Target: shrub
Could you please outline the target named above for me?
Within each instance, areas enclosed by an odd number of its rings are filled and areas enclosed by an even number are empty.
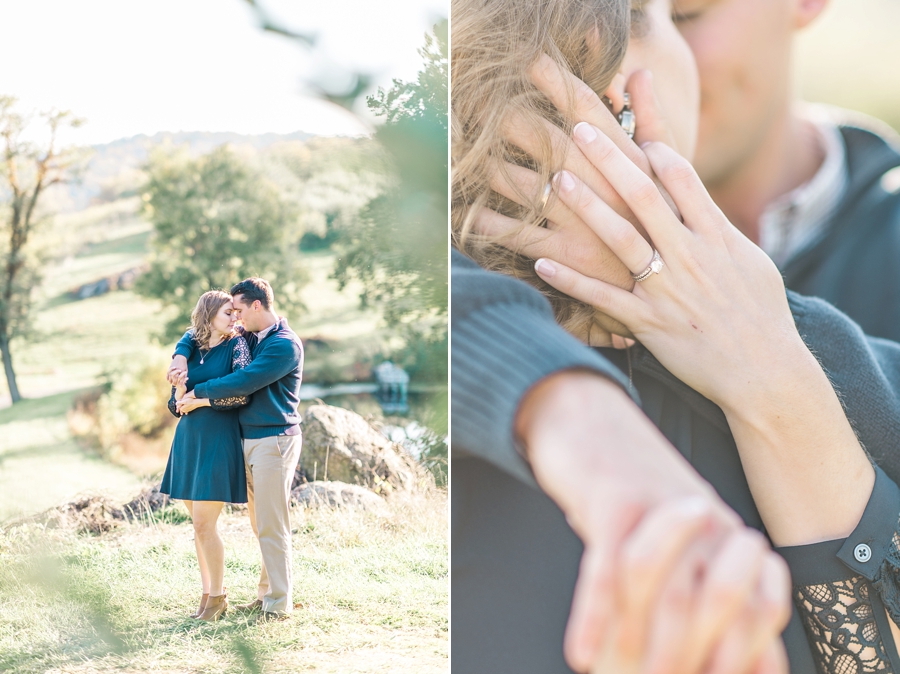
[[[154,351],[107,375],[107,390],[98,400],[96,410],[96,438],[101,451],[108,456],[114,457],[120,452],[123,439],[133,433],[146,438],[158,438],[177,421],[167,410],[167,403],[171,394],[171,388],[164,378],[170,358],[162,351]]]

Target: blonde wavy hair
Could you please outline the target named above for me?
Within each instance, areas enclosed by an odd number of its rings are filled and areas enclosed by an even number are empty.
[[[539,173],[544,184],[562,167],[554,164],[551,140],[545,122],[550,121],[571,137],[571,122],[562,118],[546,97],[530,82],[527,71],[544,53],[601,95],[606,91],[621,66],[631,33],[643,28],[643,0],[452,0],[451,83],[452,234],[454,246],[484,267],[523,279],[539,289],[552,303],[558,323],[587,342],[595,322],[594,309],[550,287],[534,273],[533,260],[499,245],[501,240],[474,232],[474,219],[483,206],[525,222],[525,228],[541,226],[544,221],[539,195],[518,194],[526,208],[490,190],[491,175],[500,172],[511,184],[505,162],[529,168]],[[516,115],[540,141],[540,156],[529,156],[505,140],[501,130],[508,115]],[[623,276],[628,271],[620,265]]]
[[[191,314],[191,324],[194,340],[201,349],[208,349],[212,332],[211,322],[225,303],[232,301],[232,296],[221,290],[212,290],[202,294]],[[236,335],[236,330],[232,329],[230,333],[225,335],[224,340],[230,339]]]

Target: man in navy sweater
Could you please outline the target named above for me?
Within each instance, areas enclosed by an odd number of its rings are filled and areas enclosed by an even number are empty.
[[[238,318],[242,321],[253,359],[251,364],[224,377],[199,384],[183,398],[182,404],[189,405],[192,398],[223,398],[252,395],[250,403],[239,411],[248,486],[248,504],[251,524],[260,546],[262,561],[257,600],[234,608],[261,612],[264,619],[286,618],[292,612],[291,531],[289,513],[290,488],[299,459],[302,441],[298,408],[303,362],[303,345],[286,321],[275,313],[273,292],[268,282],[260,278],[249,278],[232,287],[233,306]],[[189,331],[178,342],[171,370],[186,369],[186,359],[195,348]]]

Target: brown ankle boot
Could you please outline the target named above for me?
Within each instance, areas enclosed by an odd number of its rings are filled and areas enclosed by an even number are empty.
[[[208,593],[202,595],[200,602],[199,607],[194,613],[189,616],[192,618],[198,618],[202,613],[206,607],[208,601],[209,595]]]
[[[203,611],[196,619],[206,621],[215,621],[225,614],[228,607],[227,596],[225,594],[218,596],[209,596],[207,604]]]

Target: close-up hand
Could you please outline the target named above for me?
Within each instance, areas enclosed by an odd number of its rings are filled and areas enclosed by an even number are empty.
[[[175,370],[170,377],[170,382],[176,389],[176,397],[179,398],[186,392],[185,389],[188,379],[188,375],[187,371],[181,371]]]
[[[666,663],[684,663],[683,672],[785,672],[779,636],[789,612],[789,587],[783,561],[772,553],[759,534],[749,531],[617,386],[595,375],[573,372],[554,375],[533,388],[521,406],[517,426],[539,485],[556,501],[585,545],[565,640],[566,659],[575,671],[639,671],[649,665],[664,673]],[[766,669],[753,670],[758,663],[775,663]]]
[[[790,581],[785,562],[771,550],[761,533],[717,519],[714,507],[697,498],[664,502],[648,512],[624,541],[618,558],[616,618],[592,663],[591,672],[717,673],[786,672],[786,660],[780,635],[790,617]]]
[[[209,406],[209,400],[205,398],[198,399],[194,395],[192,390],[176,403],[176,410],[181,414],[187,414],[196,409],[202,407]]]
[[[677,205],[685,224],[675,215],[651,179],[631,162],[598,128],[582,123],[575,128],[575,141],[599,171],[603,172],[642,222],[651,238],[652,245],[579,179],[565,170],[553,179],[560,200],[586,222],[634,274],[642,274],[649,266],[656,248],[664,266],[635,285],[632,292],[584,274],[554,259],[540,259],[535,270],[549,285],[591,305],[628,326],[630,334],[645,345],[675,376],[722,406],[737,404],[737,395],[748,396],[747,387],[760,380],[759,362],[771,363],[776,371],[778,363],[801,356],[805,348],[794,326],[780,273],[767,255],[731,225],[711,199],[690,164],[665,145],[657,142],[644,147],[653,169]]]
[[[176,410],[180,413],[187,413],[182,411],[185,406],[192,405],[193,401],[197,400],[195,395],[193,391],[188,391],[181,396],[181,398],[177,400],[176,405]]]
[[[503,245],[532,259],[544,257],[560,261],[586,275],[603,278],[620,286],[630,288],[633,281],[619,260],[582,219],[557,199],[534,170],[505,163],[493,176],[491,187],[498,193],[521,205],[541,201],[547,221],[546,228],[526,227],[525,223],[485,208],[476,214],[475,229],[477,233],[498,239]],[[533,84],[571,121],[586,119],[604,130],[622,151],[647,173],[652,173],[648,160],[622,129],[619,123],[597,94],[588,86],[569,72],[562,70],[550,57],[544,56],[529,71]],[[627,205],[604,177],[558,127],[548,125],[547,129],[556,152],[554,162],[579,175],[621,215],[640,227]],[[631,97],[633,110],[640,120],[635,137],[635,142],[660,141],[672,143],[672,136],[661,113],[653,89],[651,72],[642,69],[631,75],[626,88]],[[620,322],[598,312],[595,322],[602,330],[593,330],[589,337],[590,344],[596,346],[615,344],[611,335],[628,335],[628,329]],[[540,143],[530,125],[507,123],[506,132],[509,143],[538,154]]]
[[[172,386],[177,386],[177,380],[179,376],[187,374],[187,360],[183,355],[175,355],[172,360],[166,374],[167,380]]]

